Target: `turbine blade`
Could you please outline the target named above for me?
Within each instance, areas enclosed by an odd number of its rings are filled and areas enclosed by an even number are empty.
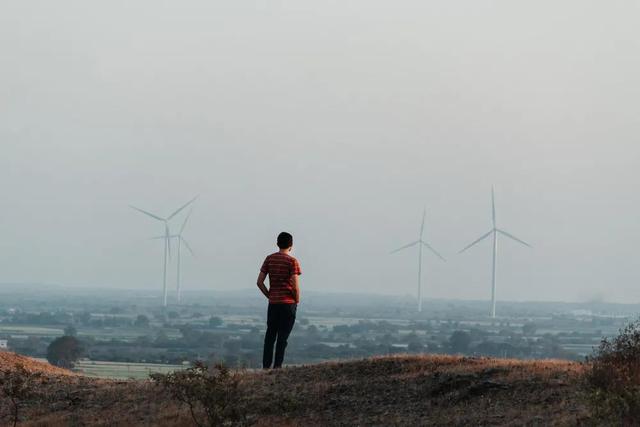
[[[184,221],[182,225],[178,234],[181,235],[182,235],[183,232],[190,217],[193,211],[193,208],[191,208]]]
[[[494,231],[495,230],[490,230],[490,231],[483,235],[479,238],[470,244],[466,246],[466,247],[459,251],[459,253],[461,253],[467,250],[487,237],[491,235]]]
[[[430,245],[426,242],[422,241],[422,244],[430,250],[438,257],[443,261],[447,262],[445,261],[447,260]]]
[[[161,221],[165,221],[165,219],[146,211],[136,207],[132,205],[129,205],[129,207],[155,219]]]
[[[422,220],[420,232],[420,239],[424,238],[423,237],[425,223],[426,213],[426,206],[423,211],[423,215]]]
[[[168,235],[164,235],[160,236],[156,236],[148,238],[148,240],[157,240],[164,239],[171,240],[181,237],[178,235],[172,235],[166,236]]]
[[[185,245],[193,257],[195,257],[195,254],[188,242],[183,238],[180,235],[180,238],[181,242]]]
[[[390,252],[390,254],[392,254],[402,250],[413,246],[421,242],[420,241],[420,240],[413,242],[403,246]]]
[[[171,219],[185,208],[195,201],[199,196],[196,196],[171,214],[167,219],[168,220],[170,220]]]
[[[497,229],[497,231],[505,236],[510,238],[526,246],[531,247],[533,247],[532,246],[524,241],[505,231],[500,229]]]

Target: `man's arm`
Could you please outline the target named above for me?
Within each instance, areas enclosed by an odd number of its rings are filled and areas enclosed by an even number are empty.
[[[294,274],[292,280],[293,287],[294,297],[296,304],[299,304],[300,300],[299,276],[298,274]]]
[[[269,298],[269,291],[265,285],[264,282],[266,278],[267,274],[261,271],[259,274],[257,281],[257,286],[267,299]]]

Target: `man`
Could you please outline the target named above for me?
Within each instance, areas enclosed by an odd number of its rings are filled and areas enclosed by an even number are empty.
[[[263,369],[269,369],[272,365],[274,343],[276,344],[275,357],[273,364],[274,369],[281,368],[288,337],[295,323],[297,305],[300,301],[299,278],[301,271],[300,265],[296,259],[290,255],[293,245],[293,238],[291,234],[282,231],[277,238],[277,245],[280,251],[267,256],[261,268],[257,281],[257,286],[269,301],[267,317],[267,328],[264,341],[263,364]],[[269,289],[265,286],[264,281],[269,275]]]

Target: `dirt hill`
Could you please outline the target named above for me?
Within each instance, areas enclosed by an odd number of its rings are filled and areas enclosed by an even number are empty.
[[[524,361],[432,355],[419,356],[396,356],[286,368],[279,371],[245,373],[242,382],[243,394],[249,398],[249,418],[255,426],[268,426],[441,425],[574,425],[589,420],[578,391],[580,364],[562,361]],[[187,426],[192,425],[187,408],[180,407],[155,385],[147,381],[115,381],[95,379],[47,370],[47,380],[42,384],[43,397],[27,403],[24,426],[92,425],[144,425]]]

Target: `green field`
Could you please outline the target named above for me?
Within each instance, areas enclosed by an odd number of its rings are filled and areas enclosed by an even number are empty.
[[[156,364],[134,363],[107,362],[101,361],[81,360],[75,364],[75,370],[85,375],[93,377],[117,379],[146,379],[152,373],[167,373],[187,368],[189,365],[174,365]]]
[[[23,335],[36,336],[62,336],[64,327],[49,327],[43,326],[21,325],[0,325],[0,333],[7,334]]]
[[[78,338],[91,337],[100,340],[107,340],[114,339],[127,341],[131,341],[144,336],[149,336],[151,330],[147,328],[125,327],[103,327],[99,328],[85,327],[79,327],[77,332]],[[36,326],[30,325],[12,324],[10,325],[0,325],[0,334],[23,336],[33,336],[47,338],[52,338],[64,335],[64,327],[58,326]],[[178,329],[165,329],[162,330],[168,338],[174,339],[180,337],[181,335]]]

